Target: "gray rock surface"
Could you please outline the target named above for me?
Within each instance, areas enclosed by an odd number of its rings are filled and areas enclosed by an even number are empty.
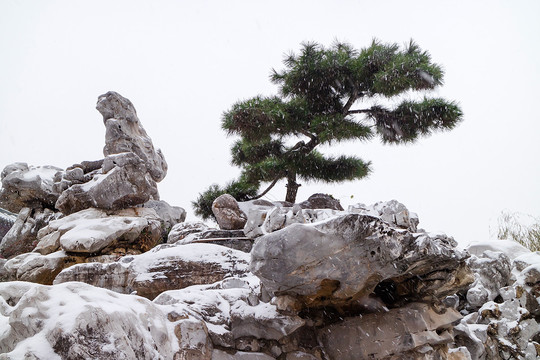
[[[394,303],[400,299],[428,299],[452,294],[466,287],[473,281],[473,277],[465,262],[468,255],[456,249],[456,241],[445,236],[433,236],[426,233],[414,234],[404,229],[397,229],[374,217],[356,214],[347,214],[322,222],[311,225],[295,224],[259,238],[252,249],[251,271],[260,278],[265,288],[272,294],[296,296],[299,302],[308,307],[330,305],[339,306],[348,305],[353,306],[356,300],[377,291],[386,303]]]
[[[186,217],[186,211],[182,208],[177,206],[173,206],[169,205],[166,201],[160,200],[150,200],[141,206],[145,208],[150,208],[154,209],[158,216],[161,222],[161,227],[162,229],[161,234],[163,242],[167,242],[168,237],[169,233],[175,225],[184,222]]]
[[[134,292],[141,296],[151,299],[168,290],[180,289],[197,284],[210,284],[228,277],[243,275],[248,272],[249,254],[212,244],[192,244],[175,246],[163,244],[143,254],[123,257],[118,261],[107,263],[85,263],[69,267],[60,273],[54,281],[55,284],[72,281],[84,282],[96,286],[128,294]]]
[[[445,358],[441,355],[446,352],[446,345],[453,341],[452,329],[453,323],[463,318],[455,309],[445,309],[444,312],[437,311],[426,304],[418,303],[412,303],[400,308],[378,313],[367,314],[360,317],[348,318],[335,324],[320,329],[319,336],[324,347],[330,359],[350,360],[365,359],[381,359],[393,356],[404,359],[430,359]]]
[[[298,204],[301,208],[306,209],[331,209],[340,211],[344,210],[339,201],[328,194],[317,193],[310,196],[307,200],[302,202]]]
[[[410,230],[412,232],[416,232],[419,221],[417,214],[408,210],[405,205],[395,200],[389,200],[391,201],[378,202],[369,206],[362,204],[350,205],[347,212],[373,216],[377,217],[393,226]]]
[[[17,214],[23,207],[38,208],[53,208],[63,188],[54,185],[61,181],[63,173],[62,169],[52,166],[30,166],[25,163],[15,163],[5,167],[1,174],[2,187],[0,190],[0,207]]]
[[[22,208],[17,217],[14,224],[1,240],[0,245],[0,255],[6,258],[10,258],[33,250],[38,242],[37,238],[39,230],[48,224],[49,222],[58,218],[60,214],[46,208],[44,209],[38,208],[34,209],[30,208]]]
[[[96,108],[103,115],[103,119],[106,129],[106,144],[103,151],[105,156],[127,152],[131,152],[137,155],[145,165],[148,172],[153,180],[158,182],[164,179],[166,175],[168,167],[162,152],[158,149],[156,150],[150,138],[147,134],[137,116],[136,111],[132,103],[128,99],[113,91],[110,91],[98,97]]]
[[[246,224],[247,218],[246,214],[241,210],[235,198],[228,194],[223,194],[214,200],[212,204],[212,211],[220,228],[224,230],[230,230],[243,229],[245,224]]]
[[[55,207],[65,214],[69,214],[92,207],[109,210],[117,210],[142,204],[151,199],[158,199],[157,184],[150,176],[143,161],[135,154],[130,152],[107,156],[104,160],[101,173],[95,174],[91,180],[85,183],[73,185],[62,193],[56,203]]]

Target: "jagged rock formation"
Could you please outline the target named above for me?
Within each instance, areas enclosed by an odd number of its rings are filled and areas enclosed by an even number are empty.
[[[17,215],[10,212],[4,209],[0,208],[0,240],[2,239],[7,232],[11,229],[17,218]]]
[[[177,223],[184,221],[186,215],[185,210],[179,207],[172,207],[159,199],[157,183],[163,179],[167,172],[167,164],[161,151],[156,150],[141,124],[132,103],[115,92],[108,92],[98,98],[97,108],[103,116],[106,132],[105,158],[95,161],[83,161],[64,170],[50,166],[30,166],[25,163],[17,163],[6,166],[1,175],[0,206],[19,214],[17,220],[0,244],[0,257],[9,258],[28,253],[42,240],[37,233],[51,221],[66,215],[75,214],[88,209],[99,209],[109,213],[105,216],[97,216],[97,222],[107,223],[106,217],[124,209],[149,208],[154,210],[153,215],[159,222],[149,233],[143,225],[144,236],[137,235],[129,242],[128,250],[146,251],[160,242],[166,242],[169,230]],[[49,236],[46,248],[41,246],[38,254],[25,255],[25,259],[32,259],[32,263],[45,261],[51,267],[49,247],[54,243]],[[74,260],[65,260],[66,264],[80,263],[80,249],[75,250],[54,245],[58,251],[68,252],[62,256],[56,256],[54,263],[59,265],[61,257]],[[114,241],[106,245],[105,250],[94,240],[88,252],[98,255],[113,253],[112,246],[120,246],[116,253],[126,253],[122,245]],[[144,210],[133,210],[139,219],[130,223],[144,223],[148,217]],[[51,282],[51,276],[59,269],[55,268],[50,275],[36,277]],[[121,235],[115,238],[121,242],[126,243],[126,235]],[[18,273],[13,275],[17,279],[28,278]],[[132,246],[134,240],[141,246]],[[80,240],[88,246],[88,241]],[[29,279],[37,279],[34,275]],[[159,236],[155,237],[157,229]],[[48,259],[44,260],[40,254]],[[91,211],[95,215],[96,211]]]

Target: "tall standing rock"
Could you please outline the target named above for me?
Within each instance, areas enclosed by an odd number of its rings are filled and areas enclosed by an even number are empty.
[[[164,157],[160,149],[156,150],[150,138],[142,126],[139,120],[134,107],[130,100],[113,91],[110,91],[105,94],[99,96],[96,108],[103,116],[103,120],[106,127],[106,144],[103,151],[105,156],[127,152],[132,152],[139,156],[147,166],[147,169],[154,181],[158,182],[164,179],[166,175],[168,167]]]

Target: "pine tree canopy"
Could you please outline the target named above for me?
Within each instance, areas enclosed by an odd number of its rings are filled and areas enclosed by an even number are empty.
[[[241,200],[252,198],[262,183],[271,183],[263,195],[280,179],[287,179],[287,201],[294,202],[299,185],[296,180],[334,182],[359,179],[370,173],[370,163],[353,156],[328,157],[316,150],[317,145],[355,140],[364,141],[379,135],[381,142],[395,144],[412,142],[433,132],[452,129],[462,120],[462,112],[457,103],[440,98],[425,97],[421,100],[401,99],[415,91],[427,92],[443,84],[443,69],[432,61],[429,54],[412,41],[402,48],[396,44],[384,44],[374,39],[370,46],[359,51],[348,44],[337,42],[327,48],[317,43],[303,43],[298,54],[291,53],[284,60],[284,69],[280,71],[273,70],[270,79],[279,87],[279,94],[271,97],[259,96],[238,102],[223,114],[222,127],[228,134],[241,137],[231,148],[233,164],[242,168],[241,178],[222,189],[215,185],[202,194],[193,204],[198,215],[208,218],[213,213],[202,211],[209,206],[200,201],[213,201],[212,197],[227,192]],[[373,104],[376,99],[398,104],[391,107]]]

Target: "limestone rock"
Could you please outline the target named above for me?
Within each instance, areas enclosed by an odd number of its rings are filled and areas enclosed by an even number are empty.
[[[430,351],[437,354],[436,346],[443,346],[453,341],[452,330],[452,324],[461,319],[461,315],[454,309],[447,309],[442,313],[431,308],[427,304],[419,303],[411,303],[401,308],[346,319],[335,324],[320,329],[319,336],[326,352],[331,359],[351,360],[364,359],[381,359],[393,356],[403,356],[399,358],[423,359],[438,358],[443,357],[423,357],[423,353]],[[444,346],[442,353],[446,353]]]
[[[229,230],[242,229],[247,221],[247,217],[239,207],[238,203],[234,197],[228,194],[223,194],[214,200],[212,204],[212,210],[220,228],[224,230]]]
[[[254,240],[245,236],[243,230],[221,230],[208,228],[203,223],[204,227],[201,226],[200,231],[193,231],[196,229],[189,226],[182,230],[179,226],[178,231],[171,232],[171,233],[169,238],[173,240],[175,244],[180,245],[196,243],[206,243],[219,245],[249,253],[252,248]],[[197,227],[197,223],[192,225]],[[181,236],[181,239],[176,238]]]
[[[466,297],[469,306],[476,309],[480,308],[484,304],[495,299],[499,294],[499,289],[508,285],[511,273],[511,266],[510,259],[503,252],[495,252],[487,250],[480,257],[472,256],[468,259],[468,265],[473,272],[475,277],[475,281],[467,292]]]
[[[86,256],[98,253],[105,253],[118,247],[125,247],[146,251],[152,248],[160,242],[160,222],[154,210],[145,208],[133,208],[109,212],[93,208],[89,208],[72,214],[61,219],[52,221],[38,233],[38,242],[35,251],[45,254],[61,249],[68,252],[82,254]]]
[[[238,339],[255,338],[267,341],[280,340],[292,334],[306,323],[299,316],[280,313],[275,305],[258,301],[259,281],[256,277],[249,276],[241,278],[229,278],[211,285],[193,286],[179,290],[166,291],[153,300],[157,304],[173,306],[180,309],[185,309],[191,315],[205,322],[207,326],[214,345],[229,348],[235,348],[238,344]],[[247,346],[243,346],[244,351]]]
[[[46,286],[22,282],[0,283],[0,314],[3,326],[0,335],[0,353],[3,359],[87,359],[172,359],[178,347],[172,330],[173,324],[169,322],[163,310],[146,299],[119,294],[80,283],[70,283],[52,286]]]
[[[7,232],[11,229],[15,222],[17,218],[17,215],[7,211],[7,210],[0,208],[0,240],[2,239]]]
[[[393,228],[383,221],[367,215],[348,214],[310,225],[293,224],[283,229],[260,237],[255,243],[251,253],[251,271],[260,278],[266,290],[276,295],[293,295],[305,306],[354,306],[357,299],[365,297],[374,292],[386,303],[395,305],[401,298],[410,301],[450,295],[466,287],[473,281],[473,277],[465,262],[468,255],[456,249],[457,243],[451,238],[441,235],[432,235],[425,233],[411,233],[404,229]]]
[[[138,118],[136,111],[132,103],[127,99],[115,92],[111,91],[98,97],[96,108],[103,116],[103,120],[106,127],[106,144],[103,151],[105,156],[127,152],[131,152],[137,155],[145,165],[148,172],[154,181],[158,182],[164,179],[166,175],[168,167],[161,150],[156,150],[150,138],[147,134]]]
[[[87,263],[75,265],[64,270],[55,279],[54,284],[72,281],[78,281],[124,293],[131,293],[135,291],[138,295],[151,299],[165,291],[179,289],[198,284],[210,284],[228,277],[238,276],[248,273],[249,254],[212,244],[191,244],[179,246],[168,245],[164,244],[156,247],[149,251],[140,255],[126,256],[115,262],[107,263]]]
[[[167,243],[172,244],[182,240],[191,234],[200,233],[208,229],[207,225],[200,221],[191,221],[179,223],[173,226],[168,235]]]
[[[312,195],[305,201],[298,204],[302,209],[330,209],[342,211],[344,210],[339,201],[328,194],[317,193]]]
[[[62,179],[63,170],[53,166],[30,166],[25,163],[15,163],[5,167],[1,174],[2,187],[0,190],[0,207],[17,214],[23,207],[38,208],[53,208],[60,194],[63,189],[59,189],[54,185]]]
[[[378,202],[369,206],[360,203],[358,204],[349,206],[348,212],[378,217],[382,220],[393,226],[410,230],[412,232],[416,232],[419,221],[417,214],[408,210],[404,205],[395,200],[384,202]]]
[[[169,232],[170,232],[174,225],[181,223],[185,220],[186,216],[186,212],[183,208],[176,206],[171,206],[166,202],[162,200],[150,200],[142,205],[142,207],[147,208],[151,208],[155,210],[160,220],[161,224],[161,236],[163,240],[162,242],[167,242]]]
[[[117,210],[142,204],[151,199],[158,199],[157,184],[150,176],[143,161],[135,153],[123,153],[107,156],[104,160],[101,173],[94,175],[91,181],[81,184],[72,185],[61,194],[56,203],[55,207],[65,214],[69,214],[92,207],[109,210]]]
[[[51,221],[58,218],[60,214],[46,208],[42,209],[23,208],[19,213],[13,225],[5,235],[0,243],[0,255],[6,258],[9,258],[21,254],[32,251],[38,242],[37,237],[39,230],[45,226]]]

